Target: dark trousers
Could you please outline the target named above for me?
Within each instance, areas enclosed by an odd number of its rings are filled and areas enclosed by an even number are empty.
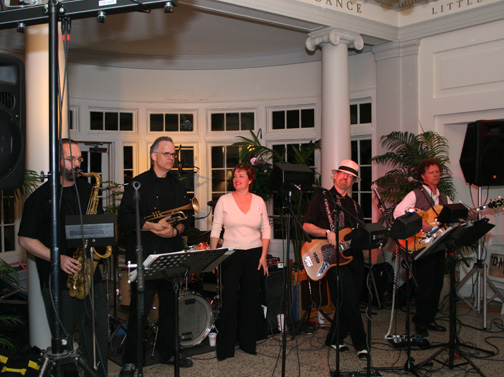
[[[256,319],[258,312],[259,302],[260,280],[263,270],[257,270],[262,248],[256,248],[248,250],[237,250],[227,259],[222,263],[223,301],[220,316],[217,341],[217,356],[224,358],[234,356],[235,345],[237,340],[241,348],[248,352],[256,352]]]
[[[175,299],[176,295],[173,289],[170,281],[162,279],[145,281],[144,308],[143,314],[142,327],[145,323],[145,319],[152,307],[152,303],[156,292],[158,293],[159,303],[158,333],[156,345],[160,359],[167,361],[175,353],[175,338],[176,334],[175,327]],[[125,352],[123,356],[123,363],[132,363],[138,366],[138,317],[137,284],[133,283],[132,288],[129,319],[128,324]]]
[[[359,303],[364,275],[364,264],[363,259],[354,257],[353,261],[347,265],[340,267],[340,285],[337,284],[337,267],[333,267],[327,272],[327,276],[332,302],[338,312],[339,318],[339,341],[336,337],[336,332],[337,324],[334,315],[331,327],[326,339],[326,344],[341,344],[346,336],[350,334],[354,347],[358,350],[366,349],[366,335],[359,307]],[[336,294],[339,295],[339,305],[338,307]]]
[[[73,343],[73,336],[78,324],[79,330],[79,340],[80,352],[91,367],[94,363],[93,343],[96,339],[96,359],[98,374],[100,376],[107,376],[108,358],[108,304],[102,282],[94,285],[94,314],[91,305],[90,294],[83,301],[70,297],[68,290],[60,290],[60,314],[59,319],[63,327],[63,331],[61,335],[67,339],[70,345]],[[54,337],[54,317],[53,304],[51,298],[51,293],[48,288],[42,288],[42,294],[52,334]],[[67,365],[64,369],[65,375],[77,375],[77,368],[73,365]],[[95,331],[93,335],[92,326],[93,316],[95,321]]]
[[[416,313],[412,319],[415,324],[420,325],[425,325],[433,321],[437,312],[441,292],[444,280],[445,258],[445,253],[442,251],[414,262],[413,267],[413,272],[418,285],[415,290],[416,304]]]

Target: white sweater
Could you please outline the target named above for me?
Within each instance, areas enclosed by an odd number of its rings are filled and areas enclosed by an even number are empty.
[[[222,228],[225,228],[223,247],[239,249],[250,249],[262,246],[262,239],[270,239],[271,232],[268,215],[265,204],[262,198],[252,193],[252,201],[249,211],[245,214],[240,210],[233,197],[231,192],[220,197],[215,207],[212,227],[210,237],[219,238]]]

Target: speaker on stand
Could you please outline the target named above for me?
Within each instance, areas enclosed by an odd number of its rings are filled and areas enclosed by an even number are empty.
[[[24,179],[25,161],[25,72],[23,62],[15,56],[2,54],[0,57],[0,190],[12,190],[20,187]]]
[[[481,120],[474,122],[468,124],[460,158],[460,164],[465,179],[468,184],[478,186],[478,207],[482,206],[482,186],[504,186],[504,165],[501,161],[504,154],[504,120]],[[499,292],[491,281],[487,279],[487,271],[488,267],[483,259],[483,238],[481,238],[478,243],[477,259],[472,268],[468,273],[458,284],[455,290],[457,292],[462,285],[476,273],[476,292],[477,296],[472,304],[467,299],[463,299],[471,308],[479,313],[483,303],[483,327],[487,329],[487,283],[504,303],[504,296]],[[481,212],[479,212],[478,219],[481,220]]]

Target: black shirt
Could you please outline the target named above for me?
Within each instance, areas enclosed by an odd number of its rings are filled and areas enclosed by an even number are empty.
[[[24,205],[23,212],[18,234],[20,236],[36,239],[43,243],[46,247],[51,248],[52,244],[51,240],[53,223],[52,219],[51,188],[49,180],[31,194],[27,199]],[[65,236],[65,215],[79,215],[79,203],[82,212],[80,213],[85,214],[91,194],[91,187],[85,178],[79,178],[74,186],[66,187],[62,188],[62,196],[58,196],[59,220],[59,231],[60,239],[58,244],[61,255],[73,256],[75,248],[67,248]],[[51,269],[51,263],[40,258],[36,257],[36,262],[42,287],[48,286]],[[68,275],[60,269],[60,288],[65,289]],[[101,274],[97,273],[95,276],[95,284],[101,280]],[[101,213],[101,207],[99,207],[99,213]]]
[[[330,229],[330,224],[326,209],[324,198],[325,198],[324,194],[317,194],[312,200],[302,221],[304,223],[311,223],[323,229]],[[330,198],[334,198],[334,200],[328,200],[329,210],[333,217],[333,222],[337,229],[339,223],[337,217],[338,212],[336,211],[333,203],[337,198],[340,200],[341,206],[349,212],[355,215],[358,219],[363,220],[363,214],[360,205],[349,196],[343,196],[333,187],[327,192],[329,197]],[[343,228],[356,228],[358,224],[356,220],[345,214]],[[362,258],[362,252],[360,251],[351,250],[344,254],[353,255]]]
[[[189,203],[184,185],[172,172],[169,172],[165,178],[158,178],[152,168],[151,169],[135,177],[132,182],[136,181],[140,183],[139,196],[140,228],[142,228],[145,222],[145,217],[150,215],[156,211],[163,212],[172,209],[181,207]],[[125,190],[118,213],[118,221],[119,225],[131,230],[128,240],[126,255],[126,260],[136,264],[136,247],[137,246],[136,235],[135,193],[133,185],[129,184]],[[149,231],[141,232],[140,236],[142,241],[143,253],[144,258],[151,254],[158,254],[170,252],[179,251],[183,249],[183,244],[180,235],[172,238],[166,238],[160,237]],[[187,230],[187,220],[182,222]]]

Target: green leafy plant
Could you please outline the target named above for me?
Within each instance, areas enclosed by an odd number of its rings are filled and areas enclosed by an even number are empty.
[[[2,259],[0,259],[0,278],[8,280],[17,280],[17,272],[15,269]],[[19,315],[5,315],[1,314],[0,317],[0,323],[4,329],[6,327],[14,328],[19,325],[23,325],[24,323]],[[16,350],[16,348],[9,338],[5,335],[0,333],[0,347],[9,349]]]
[[[419,179],[416,169],[419,163],[426,158],[434,158],[438,160],[441,166],[441,179],[438,189],[449,197],[453,199],[455,195],[455,189],[451,172],[448,166],[449,162],[448,151],[449,148],[447,139],[433,131],[427,131],[417,135],[407,132],[395,131],[387,135],[381,137],[381,146],[389,150],[384,154],[375,156],[371,159],[376,163],[389,166],[390,170],[382,177],[378,178],[375,182],[379,188],[379,191],[382,196],[390,205],[385,216],[382,216],[382,220],[386,218],[392,222],[392,214],[395,207],[410,191],[416,188],[416,185],[408,181],[409,176]]]

